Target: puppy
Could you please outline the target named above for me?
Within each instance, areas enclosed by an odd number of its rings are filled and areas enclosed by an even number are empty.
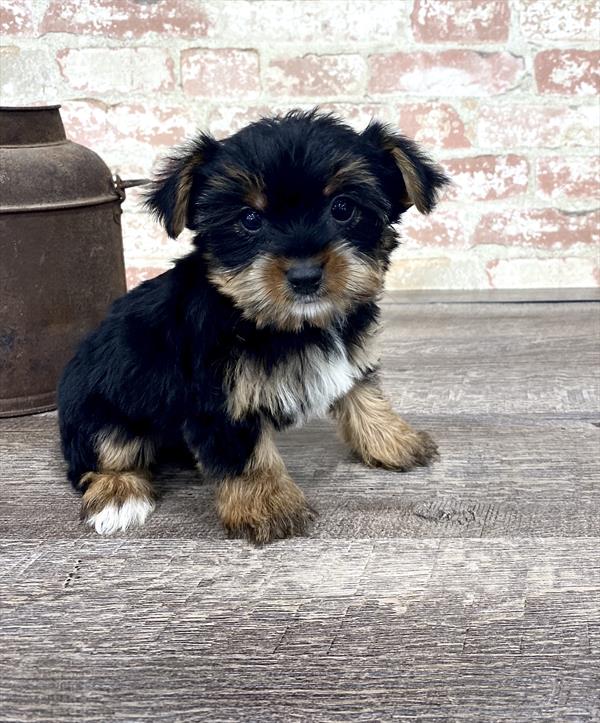
[[[449,179],[412,142],[374,121],[360,134],[328,114],[294,111],[283,117],[264,118],[222,141],[201,133],[166,161],[147,196],[147,205],[174,238],[186,227],[195,232],[194,250],[165,273],[137,287],[115,302],[101,326],[84,340],[63,374],[59,390],[60,433],[70,481],[82,494],[82,518],[100,533],[113,533],[144,522],[154,507],[154,493],[149,470],[161,448],[184,441],[204,473],[217,481],[217,514],[228,533],[261,543],[304,532],[313,515],[304,495],[289,475],[272,438],[274,432],[329,412],[350,448],[365,464],[404,471],[434,460],[437,448],[427,433],[415,431],[395,414],[380,388],[373,344],[379,313],[377,302],[397,236],[392,226],[412,204],[423,214],[432,211],[438,191]]]

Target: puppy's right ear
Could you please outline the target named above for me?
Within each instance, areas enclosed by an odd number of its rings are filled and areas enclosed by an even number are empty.
[[[165,227],[170,237],[175,238],[187,227],[191,227],[193,220],[193,208],[190,202],[199,192],[206,177],[205,170],[206,165],[214,156],[219,148],[219,142],[208,134],[201,134],[177,149],[163,161],[149,190],[145,194],[145,205]]]
[[[380,155],[381,170],[386,174],[385,187],[392,205],[392,215],[394,219],[413,205],[423,214],[428,214],[435,207],[441,189],[451,182],[443,170],[436,164],[411,140],[393,131],[387,126],[377,121],[372,121],[363,132],[362,136]]]

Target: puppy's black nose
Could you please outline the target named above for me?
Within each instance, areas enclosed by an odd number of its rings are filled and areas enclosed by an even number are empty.
[[[287,278],[290,285],[295,292],[299,294],[311,294],[317,291],[321,283],[323,272],[321,266],[310,262],[302,262],[292,265],[287,272]]]

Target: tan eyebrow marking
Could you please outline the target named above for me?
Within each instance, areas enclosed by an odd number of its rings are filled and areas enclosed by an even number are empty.
[[[323,192],[325,196],[329,196],[339,190],[345,185],[349,183],[366,185],[376,189],[377,183],[376,179],[369,169],[365,161],[361,159],[353,159],[341,166],[333,175],[325,187]]]
[[[242,185],[245,191],[244,200],[252,207],[260,211],[264,211],[267,206],[267,201],[264,181],[260,175],[249,172],[236,166],[227,166],[225,171],[228,177]]]

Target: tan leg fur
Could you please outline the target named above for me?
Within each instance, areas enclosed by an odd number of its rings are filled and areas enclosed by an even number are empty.
[[[233,536],[242,536],[258,543],[265,543],[271,540],[302,534],[308,524],[314,517],[314,513],[308,505],[303,493],[290,477],[273,441],[270,430],[265,430],[242,476],[227,478],[221,482],[217,495],[217,511],[220,519],[226,530]]]
[[[98,472],[89,472],[82,476],[80,483],[85,489],[82,501],[81,518],[101,534],[110,534],[143,524],[154,508],[154,492],[147,469],[153,457],[153,445],[147,440],[138,439],[122,441],[118,430],[112,430],[98,436],[96,444],[98,455]]]
[[[428,433],[414,430],[396,414],[374,380],[363,380],[355,385],[346,396],[337,402],[333,410],[334,416],[337,420],[340,433],[343,439],[366,465],[406,471],[416,466],[425,466],[438,457],[437,446]]]

